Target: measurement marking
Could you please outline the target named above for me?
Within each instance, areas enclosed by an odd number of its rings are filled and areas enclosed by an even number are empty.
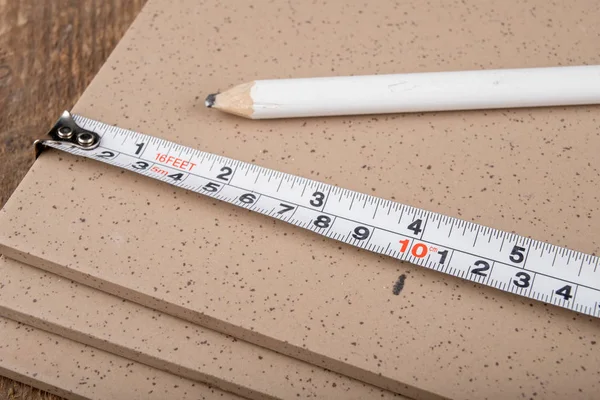
[[[533,290],[535,282],[535,280],[538,274],[537,273],[533,273],[533,275],[530,286],[529,285],[528,291],[529,293]]]
[[[325,186],[324,188],[320,190],[323,192],[326,192],[325,199],[322,206],[321,205],[320,210],[324,212],[326,206],[329,199],[329,197],[331,190],[327,190],[327,189]],[[318,189],[320,189],[319,187]]]
[[[388,252],[390,248],[391,244],[392,243],[389,243],[385,250],[385,252]]]
[[[377,202],[375,210],[373,214],[372,219],[376,219],[375,218],[379,205],[380,199],[378,199]]]
[[[583,258],[578,272],[578,277],[582,276],[581,275],[582,270],[583,266],[583,265],[585,261]]]
[[[216,159],[214,160],[213,161],[209,169],[209,171],[213,171],[211,170],[213,169],[215,164],[216,164],[217,160]],[[210,161],[210,157],[213,155],[210,155],[209,158]]]
[[[400,206],[400,210],[401,210],[400,216],[398,220],[397,224],[401,224],[400,223],[404,214],[405,210],[403,206]]]
[[[452,258],[454,254],[454,250],[452,250],[451,249],[450,254],[448,258],[448,262],[446,268],[447,269],[449,268],[452,262]]]
[[[231,163],[232,174],[230,179],[229,179],[228,183],[233,181],[238,170],[239,162],[240,161],[233,161],[235,162]],[[224,164],[226,165],[224,166],[228,166],[227,163],[228,161],[226,160]]]
[[[304,195],[306,188],[307,187],[309,182],[307,180],[306,184],[305,184],[301,194],[301,196],[305,196]]]
[[[424,217],[425,220],[423,226],[421,233],[421,234],[419,237],[419,238],[421,241],[426,231],[427,225],[429,218],[429,213],[426,213]],[[416,216],[418,216],[417,214]],[[423,218],[422,216],[421,218]]]
[[[528,259],[529,251],[530,253],[531,245],[529,244],[524,242],[522,246],[526,246],[526,251],[523,262],[521,266],[522,269],[527,269],[524,267],[526,267]]]

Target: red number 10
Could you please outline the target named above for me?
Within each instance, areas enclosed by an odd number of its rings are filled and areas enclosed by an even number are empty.
[[[410,251],[413,256],[419,258],[423,258],[427,255],[428,251],[428,246],[423,243],[417,243],[412,246],[412,247]],[[407,251],[409,243],[410,243],[410,239],[406,239],[398,241],[401,245],[400,252],[404,253]]]

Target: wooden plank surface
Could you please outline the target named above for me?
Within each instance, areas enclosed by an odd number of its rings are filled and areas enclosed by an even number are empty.
[[[142,0],[59,0],[44,1],[34,0],[0,0],[0,207],[5,203],[33,162],[32,141],[44,134],[47,128],[52,125],[62,110],[70,109],[101,66],[146,1]],[[0,376],[0,400],[11,399],[58,399]]]
[[[58,0],[47,1],[29,0],[0,0],[0,207],[4,204],[33,161],[32,141],[43,135],[63,110],[71,107],[92,79],[143,5],[146,0],[84,0],[80,1]]]

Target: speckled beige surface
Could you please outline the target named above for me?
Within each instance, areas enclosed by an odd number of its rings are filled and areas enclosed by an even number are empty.
[[[188,378],[204,382],[232,393],[253,399],[280,399],[301,398],[330,399],[403,398],[398,395],[274,352],[218,333],[84,286],[16,261],[0,257],[0,275],[2,279],[0,294],[0,315],[77,341]]]
[[[597,150],[600,145],[598,107],[553,108],[279,121],[248,121],[205,110],[202,103],[205,94],[253,79],[344,74],[379,73],[600,63],[600,3],[588,0],[554,3],[541,0],[515,1],[376,2],[334,1],[319,4],[259,1],[241,5],[236,3],[152,0],[74,109],[76,113],[173,140],[182,144],[388,198],[592,253],[599,250],[598,224],[600,219]],[[49,151],[37,161],[0,216],[2,250],[21,260],[207,326],[414,397],[433,397],[432,393],[458,399],[483,398],[594,398],[600,381],[599,321],[351,248],[273,220],[104,165]],[[401,296],[392,295],[392,285],[402,272],[408,276]]]
[[[241,400],[241,397],[149,367],[145,365],[96,349],[0,316],[0,373],[13,379],[18,380],[69,399],[120,400],[146,399],[235,400]]]

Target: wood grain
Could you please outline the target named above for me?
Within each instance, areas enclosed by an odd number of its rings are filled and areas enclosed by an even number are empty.
[[[0,207],[4,204],[22,178],[33,161],[32,141],[44,135],[63,110],[71,108],[108,56],[146,0],[0,0]]]
[[[0,208],[4,205],[34,160],[32,143],[35,139],[43,136],[64,109],[70,109],[97,72],[146,1],[140,0],[0,0]],[[59,399],[0,376],[0,400],[17,399]]]

